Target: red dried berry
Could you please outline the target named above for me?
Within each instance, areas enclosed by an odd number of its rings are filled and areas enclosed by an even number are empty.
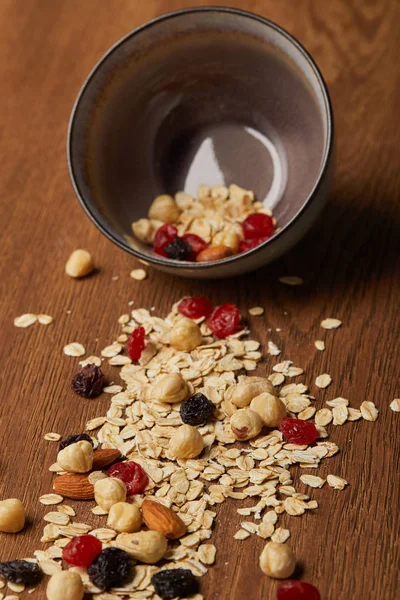
[[[128,356],[133,360],[139,360],[142,352],[145,347],[145,332],[144,327],[140,326],[133,331],[128,340],[127,345]]]
[[[277,595],[277,600],[320,600],[320,594],[316,587],[311,584],[310,583],[292,580],[288,580],[281,583],[278,588]]]
[[[315,442],[319,435],[314,423],[294,418],[284,417],[279,424],[279,429],[289,442],[301,445],[309,445]]]
[[[190,297],[182,299],[178,306],[178,312],[189,318],[193,319],[197,319],[203,317],[209,317],[212,311],[212,304],[207,298],[203,297]]]
[[[92,563],[96,556],[102,552],[102,543],[95,537],[91,535],[84,535],[73,537],[69,543],[63,548],[62,557],[64,561],[71,565],[86,567]]]
[[[224,338],[237,332],[238,330],[241,317],[239,310],[235,304],[226,303],[216,307],[208,320],[208,326],[216,337],[220,338]]]
[[[141,466],[133,461],[128,461],[115,464],[108,469],[107,475],[110,477],[117,478],[123,481],[126,485],[128,495],[133,495],[143,493],[149,483],[149,479],[146,473]]]
[[[245,239],[251,239],[264,237],[267,238],[271,236],[273,232],[274,228],[273,221],[271,217],[263,213],[253,213],[246,218],[242,224]]]
[[[247,240],[242,240],[239,245],[239,252],[244,252],[254,248],[258,246],[262,243],[268,239],[269,239],[268,236],[263,236],[265,237],[261,237]]]
[[[192,249],[192,251],[187,260],[195,261],[198,254],[202,251],[208,247],[208,245],[205,240],[195,234],[188,233],[183,235],[183,239],[188,242]]]
[[[177,237],[178,233],[177,228],[170,224],[164,224],[157,230],[154,239],[153,244],[153,248],[156,253],[162,256],[166,257],[165,247],[173,241]]]

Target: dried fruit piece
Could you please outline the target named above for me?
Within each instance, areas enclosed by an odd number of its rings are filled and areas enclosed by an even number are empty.
[[[274,228],[273,220],[270,216],[263,213],[253,213],[248,216],[243,222],[242,224],[244,236],[246,240],[264,237],[268,238],[272,235]]]
[[[186,532],[186,526],[178,515],[171,509],[155,501],[145,499],[141,507],[143,519],[148,528],[162,533],[167,539],[177,539],[183,536]]]
[[[253,239],[243,240],[240,242],[239,247],[239,252],[245,252],[258,246],[268,239],[269,239],[269,236],[265,236],[261,237],[258,237]]]
[[[188,260],[192,252],[192,248],[188,242],[184,239],[180,237],[176,237],[173,241],[166,245],[164,248],[165,255],[169,258],[176,260]]]
[[[191,252],[187,260],[195,261],[198,254],[207,248],[208,246],[207,242],[204,239],[197,235],[192,233],[187,233],[182,236],[185,241],[189,244],[191,248]]]
[[[156,593],[164,600],[172,600],[175,598],[184,598],[196,594],[199,586],[197,580],[189,569],[177,568],[179,569],[165,569],[153,575],[151,581]]]
[[[23,560],[13,560],[15,561],[4,562],[0,562],[0,576],[9,581],[15,583],[27,585],[36,585],[42,579],[42,571],[38,564]]]
[[[81,433],[83,434],[74,434],[69,436],[60,442],[59,449],[61,450],[70,445],[74,443],[76,443],[80,441],[87,441],[93,445],[93,441],[91,437],[87,434],[85,433]]]
[[[127,348],[128,356],[133,360],[139,360],[143,351],[145,347],[145,330],[141,325],[132,332],[128,340],[127,344]]]
[[[99,367],[92,363],[84,366],[74,375],[72,379],[71,388],[78,394],[86,398],[93,398],[99,396],[102,392],[104,384],[104,375]]]
[[[277,595],[277,600],[320,600],[320,596],[319,592],[316,587],[311,584],[307,582],[292,580],[288,580],[281,583],[278,588]]]
[[[176,238],[178,233],[177,229],[174,225],[168,224],[163,224],[157,231],[154,237],[153,246],[155,253],[165,257],[167,256],[165,252],[165,247],[169,244]]]
[[[234,304],[227,303],[218,306],[215,308],[208,321],[208,326],[216,337],[220,338],[224,338],[237,332],[238,331],[241,317],[238,307]]]
[[[87,572],[91,582],[98,587],[102,589],[108,589],[113,587],[120,586],[127,582],[130,578],[132,573],[132,562],[129,554],[118,548],[110,547],[103,550],[88,567]]]
[[[128,495],[142,494],[149,483],[149,479],[146,473],[139,464],[132,461],[117,463],[108,469],[107,475],[121,480],[125,483]]]
[[[92,535],[74,536],[67,545],[63,548],[62,557],[64,561],[71,565],[86,567],[91,564],[96,556],[102,552],[102,542]]]
[[[189,297],[185,298],[179,303],[178,308],[178,312],[187,317],[193,319],[198,319],[204,317],[209,317],[212,311],[213,306],[211,302],[206,298],[201,296],[199,297]]]
[[[214,412],[216,407],[203,393],[197,393],[186,400],[182,402],[180,409],[180,415],[183,422],[190,425],[196,426],[205,424]]]
[[[293,418],[286,417],[280,422],[279,429],[288,441],[297,444],[302,445],[304,444],[309,445],[315,442],[318,437],[318,431],[315,426],[314,423]]]

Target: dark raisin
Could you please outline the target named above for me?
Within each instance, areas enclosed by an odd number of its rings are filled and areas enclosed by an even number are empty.
[[[204,425],[215,410],[215,406],[203,393],[197,393],[181,403],[180,412],[181,418],[184,423],[196,426],[199,425]]]
[[[42,571],[38,564],[23,560],[16,560],[8,562],[0,562],[0,576],[11,582],[21,584],[21,583],[29,586],[38,584],[42,577]]]
[[[188,259],[192,252],[192,248],[188,242],[182,238],[176,237],[172,242],[165,246],[164,250],[167,257],[177,260],[184,260]]]
[[[132,574],[132,561],[130,555],[123,550],[113,547],[109,547],[102,551],[87,568],[87,572],[90,579],[93,584],[102,589],[109,589],[113,587],[117,587],[122,585],[128,581]]]
[[[59,449],[61,450],[70,445],[74,443],[76,443],[80,441],[87,441],[93,445],[93,441],[91,437],[87,434],[85,433],[81,433],[83,434],[77,434],[71,435],[66,438],[60,442]]]
[[[80,369],[73,377],[71,385],[72,389],[78,394],[86,398],[93,398],[99,396],[102,392],[104,381],[104,375],[100,368],[93,364],[88,364]]]
[[[173,569],[163,570],[158,572],[152,576],[151,581],[157,594],[164,600],[171,600],[178,597],[179,598],[190,596],[197,593],[199,587],[198,582],[190,570],[188,569],[176,568],[178,569]]]

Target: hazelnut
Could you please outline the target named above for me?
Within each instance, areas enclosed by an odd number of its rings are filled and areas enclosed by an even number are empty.
[[[180,212],[178,207],[175,201],[171,196],[167,195],[161,195],[156,197],[151,206],[149,210],[149,218],[161,221],[164,223],[168,223],[172,224],[177,222]]]
[[[254,411],[248,408],[243,408],[235,412],[231,417],[230,422],[233,435],[240,441],[247,440],[256,437],[260,432],[263,425],[260,416]]]
[[[132,533],[140,530],[142,519],[140,510],[138,506],[134,504],[130,504],[126,502],[118,502],[113,504],[109,510],[107,525],[117,531],[120,532]]]
[[[137,560],[147,564],[155,564],[164,556],[167,550],[167,540],[159,531],[141,531],[136,533],[122,533],[116,537],[115,544],[117,547],[126,551]]]
[[[200,345],[202,341],[202,335],[199,326],[191,319],[184,317],[178,320],[170,332],[168,340],[170,345],[177,350],[181,351],[190,352]]]
[[[25,509],[23,503],[19,499],[11,498],[12,499],[7,499],[0,502],[0,532],[16,533],[22,530],[25,524]]]
[[[270,577],[281,579],[285,579],[291,576],[295,570],[296,562],[293,552],[289,545],[270,541],[272,542],[267,543],[263,551],[260,556],[260,567],[263,572]]]
[[[146,244],[150,245],[153,243],[155,234],[158,228],[164,225],[162,221],[146,219],[144,218],[132,223],[132,230],[136,238]]]
[[[204,262],[215,261],[223,259],[231,256],[235,253],[229,247],[222,245],[211,246],[201,251],[196,257],[196,262]]]
[[[96,481],[94,488],[94,492],[95,500],[102,509],[108,512],[114,504],[121,502],[125,502],[126,498],[126,487],[124,482],[118,478],[107,477],[107,478]]]
[[[90,471],[93,465],[94,453],[92,444],[87,441],[82,441],[71,444],[60,451],[57,456],[57,462],[61,468],[65,471],[73,473],[84,473]]]
[[[235,255],[239,251],[240,237],[235,231],[230,230],[226,231],[221,231],[215,234],[212,240],[211,247],[218,246],[224,246],[230,248]]]
[[[184,424],[178,428],[172,436],[169,445],[171,451],[176,458],[185,459],[194,458],[200,455],[204,447],[204,442],[202,436],[196,428],[188,424]]]
[[[247,377],[233,388],[229,399],[235,405],[242,408],[249,405],[252,399],[264,392],[274,393],[274,388],[272,384],[268,379],[260,377]]]
[[[151,401],[151,400],[163,403],[177,403],[182,401],[188,397],[189,391],[187,384],[180,373],[175,373],[164,375],[155,385],[148,388],[146,394],[146,400]]]
[[[282,400],[267,392],[264,392],[257,396],[251,401],[250,408],[256,412],[260,417],[264,425],[268,427],[278,427],[280,422],[287,414],[286,408]]]
[[[66,273],[71,277],[75,278],[79,278],[84,277],[90,274],[94,269],[94,265],[91,254],[87,251],[82,249],[76,249],[70,256],[66,264],[65,269]]]
[[[59,571],[52,575],[48,583],[46,593],[47,600],[82,600],[84,596],[84,588],[81,577],[78,573],[70,571]]]

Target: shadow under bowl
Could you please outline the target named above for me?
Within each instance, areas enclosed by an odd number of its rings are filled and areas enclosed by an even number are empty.
[[[90,218],[108,238],[141,260],[171,274],[201,278],[216,278],[237,275],[257,268],[275,259],[294,245],[309,229],[322,209],[328,193],[332,163],[333,128],[332,113],[326,86],[314,62],[298,42],[276,25],[256,15],[233,9],[204,7],[189,9],[163,15],[131,32],[114,45],[92,70],[80,92],[71,115],[67,148],[70,173],[77,196]],[[182,190],[195,196],[199,184],[213,185],[234,183],[254,191],[258,200],[272,210],[277,220],[278,231],[274,236],[253,250],[211,263],[178,262],[158,256],[147,246],[132,237],[131,222],[147,216],[150,203],[157,195]]]

